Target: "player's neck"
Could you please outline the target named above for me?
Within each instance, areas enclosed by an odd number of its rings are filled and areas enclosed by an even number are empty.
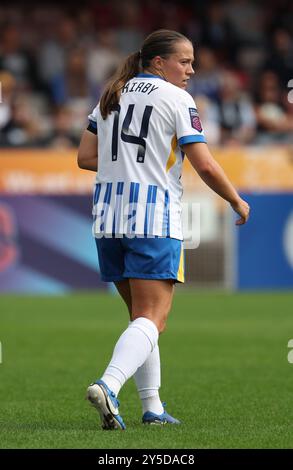
[[[160,77],[164,79],[165,78],[158,70],[151,68],[147,68],[149,69],[144,69],[143,72],[145,74],[155,75]]]

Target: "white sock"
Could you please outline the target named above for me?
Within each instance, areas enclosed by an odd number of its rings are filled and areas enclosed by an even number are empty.
[[[134,378],[138,392],[140,398],[142,402],[143,413],[150,411],[157,414],[162,414],[164,411],[160,398],[159,394],[159,390],[161,383],[161,371],[159,347],[157,343],[154,349],[149,355],[146,360],[137,370],[134,375]]]
[[[126,330],[122,333],[115,346],[111,360],[102,377],[101,378],[106,384],[117,396],[121,388],[124,384],[146,360],[149,355],[154,349],[157,344],[158,338],[158,331],[156,325],[150,320],[144,317],[139,317],[130,324]]]
[[[163,413],[164,409],[161,401],[159,395],[158,391],[157,394],[153,396],[142,399],[142,405],[143,411],[142,409],[143,415],[146,411],[150,411],[154,413],[159,415]]]

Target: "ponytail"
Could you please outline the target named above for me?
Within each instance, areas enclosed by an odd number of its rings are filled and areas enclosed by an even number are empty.
[[[132,54],[128,56],[108,83],[104,91],[100,100],[100,111],[103,119],[106,119],[109,114],[115,109],[118,104],[120,97],[122,89],[128,80],[129,80],[138,74],[140,70],[139,61],[140,63],[140,51]]]

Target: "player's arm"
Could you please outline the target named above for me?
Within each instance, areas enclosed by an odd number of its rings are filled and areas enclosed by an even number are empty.
[[[98,150],[97,152],[98,146],[97,135],[92,132],[88,130],[85,130],[82,135],[81,141],[79,146],[77,160],[78,165],[80,168],[97,172],[98,166]]]
[[[182,149],[186,154],[191,164],[205,183],[214,191],[224,199],[230,203],[235,212],[239,214],[240,218],[236,221],[236,225],[241,225],[248,221],[250,207],[239,195],[229,180],[221,167],[212,156],[206,144],[198,142],[196,143],[186,144],[182,146]]]

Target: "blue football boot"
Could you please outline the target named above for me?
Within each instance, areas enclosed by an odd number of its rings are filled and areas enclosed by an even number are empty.
[[[159,415],[149,411],[145,412],[142,418],[143,425],[144,424],[158,425],[171,424],[181,424],[179,420],[176,419],[167,413],[165,409],[166,405],[166,403],[162,403],[164,409],[163,413]]]
[[[119,406],[120,404],[115,394],[108,387],[102,380],[98,380],[98,381],[90,385],[87,390],[87,398],[94,407],[96,408],[100,415],[103,429],[107,429],[111,430],[118,429],[122,430],[126,429],[126,427],[121,416],[119,414]]]

